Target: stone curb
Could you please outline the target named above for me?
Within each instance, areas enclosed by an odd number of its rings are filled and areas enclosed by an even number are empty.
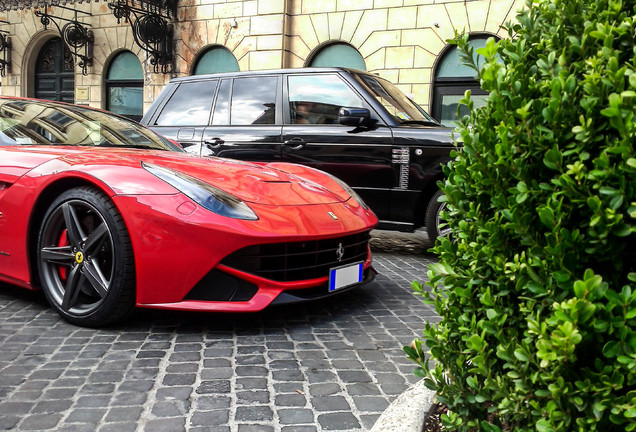
[[[370,432],[421,432],[425,421],[434,404],[435,392],[424,387],[424,380],[420,380],[408,389],[392,402],[375,423]]]

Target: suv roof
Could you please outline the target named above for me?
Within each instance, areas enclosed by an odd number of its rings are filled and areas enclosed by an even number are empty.
[[[355,69],[340,67],[321,67],[317,68],[311,67],[306,67],[304,68],[297,68],[275,69],[262,70],[242,71],[194,75],[176,78],[170,81],[176,82],[186,80],[199,79],[209,77],[249,76],[256,75],[267,75],[283,73],[304,73],[339,72],[357,73],[371,75],[378,77],[378,75]]]

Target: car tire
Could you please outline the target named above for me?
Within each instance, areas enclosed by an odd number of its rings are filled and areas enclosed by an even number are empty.
[[[450,234],[450,228],[447,226],[445,221],[441,219],[441,213],[446,207],[446,202],[438,202],[438,200],[443,194],[442,190],[437,190],[437,192],[433,195],[428,204],[425,216],[425,227],[430,240],[433,242],[440,236],[444,237]]]
[[[102,192],[92,187],[81,187],[67,190],[54,200],[46,212],[38,235],[37,262],[41,286],[49,303],[67,321],[80,326],[97,327],[122,319],[134,309],[135,295],[135,269],[132,245],[123,219],[112,201]]]

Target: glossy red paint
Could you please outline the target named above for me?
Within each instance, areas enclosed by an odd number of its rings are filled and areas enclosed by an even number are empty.
[[[254,283],[268,294],[267,298],[286,289],[297,289],[318,286],[326,282],[326,277],[316,280],[279,283],[234,271],[218,265],[222,259],[236,250],[256,244],[289,242],[341,236],[344,231],[349,234],[366,231],[375,219],[370,212],[359,205],[349,205],[340,203],[302,206],[251,206],[259,216],[258,222],[224,218],[211,218],[208,211],[198,206],[194,212],[185,218],[177,209],[190,199],[180,194],[168,197],[158,196],[114,197],[115,202],[122,212],[129,230],[135,251],[143,251],[143,258],[136,261],[138,287],[153,286],[153,290],[137,290],[137,304],[150,306],[160,304],[186,309],[191,307],[192,302],[179,305],[190,289],[210,271],[216,268]],[[197,309],[204,308],[211,310],[235,310],[242,305],[218,304],[211,302],[197,303]],[[255,311],[267,305],[253,302],[242,306]],[[371,254],[369,250],[364,269],[371,265]],[[328,215],[329,210],[339,215],[337,222]]]
[[[327,283],[327,276],[287,282],[277,282],[219,264],[225,257],[242,248],[264,244],[308,241],[341,237],[369,231],[378,223],[375,215],[356,201],[332,178],[317,170],[289,164],[249,164],[225,159],[201,158],[184,153],[170,151],[42,145],[0,146],[0,280],[31,289],[39,289],[34,250],[44,211],[64,190],[81,185],[89,185],[104,192],[112,201],[121,215],[131,240],[134,256],[136,284],[136,305],[144,307],[186,310],[229,311],[258,311],[269,305],[283,292],[318,287]],[[259,220],[241,220],[218,215],[202,207],[179,190],[144,169],[142,162],[179,172],[216,187],[244,201],[257,216]],[[186,299],[187,295],[202,278],[214,269],[257,286],[257,292],[247,301],[207,301]],[[372,271],[371,254],[368,247],[363,269]]]

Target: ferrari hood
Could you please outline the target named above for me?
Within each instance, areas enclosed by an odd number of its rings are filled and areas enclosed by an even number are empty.
[[[144,157],[142,162],[149,163],[183,173],[223,190],[246,202],[272,206],[289,205],[323,204],[346,201],[350,197],[344,190],[327,176],[321,176],[325,181],[321,182],[296,175],[269,166],[219,158],[204,158],[189,156],[163,154],[152,157]]]
[[[119,155],[126,158],[137,159],[138,163],[151,164],[177,172],[182,173],[220,189],[246,202],[273,206],[290,205],[325,204],[346,201],[350,196],[338,184],[325,174],[320,173],[317,180],[315,173],[311,179],[299,175],[288,173],[283,170],[262,164],[248,163],[231,159],[200,157],[187,154],[157,151],[153,152],[137,152],[133,150]]]

